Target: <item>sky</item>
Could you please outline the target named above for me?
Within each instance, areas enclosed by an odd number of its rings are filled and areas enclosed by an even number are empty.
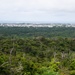
[[[0,22],[44,22],[59,23],[75,23],[75,0],[0,0]]]

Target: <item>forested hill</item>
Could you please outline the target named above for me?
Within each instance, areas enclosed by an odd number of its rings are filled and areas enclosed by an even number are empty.
[[[75,75],[75,40],[66,38],[64,40],[63,38],[57,39],[51,39],[42,37],[40,38],[36,38],[32,39],[26,38],[13,38],[15,39],[9,38],[4,38],[0,39],[0,75]]]
[[[38,36],[51,37],[67,37],[70,38],[68,37],[73,38],[75,37],[75,28],[73,27],[51,27],[53,28],[49,27],[0,27],[0,36],[12,36],[16,35],[14,36],[25,37],[34,37]]]
[[[75,75],[75,28],[71,27],[51,27],[53,28],[45,27],[0,27],[0,75]]]

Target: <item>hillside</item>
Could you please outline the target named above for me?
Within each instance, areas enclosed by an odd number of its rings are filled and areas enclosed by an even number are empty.
[[[45,27],[0,27],[0,75],[75,75],[75,28],[73,27],[51,27],[53,28]]]
[[[75,36],[75,28],[73,27],[0,27],[0,36],[6,36],[10,37],[13,36],[26,37],[31,37],[42,36],[51,38],[52,36],[52,38],[55,37],[55,38],[58,37],[63,37],[74,38]]]
[[[75,75],[75,40],[66,38],[65,39],[61,38],[57,39],[53,40],[55,39],[43,38],[45,37],[41,37],[32,39],[24,38],[1,38],[0,41],[0,75]]]

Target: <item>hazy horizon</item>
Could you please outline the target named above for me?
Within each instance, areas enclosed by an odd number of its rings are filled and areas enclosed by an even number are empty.
[[[59,24],[57,23],[66,24],[75,24],[75,22],[49,22],[45,21],[47,22],[43,21],[0,21],[0,23],[50,23],[54,24],[52,23]]]

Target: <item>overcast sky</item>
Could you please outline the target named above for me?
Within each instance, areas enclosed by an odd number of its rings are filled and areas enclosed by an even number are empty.
[[[65,23],[63,22],[68,23],[75,23],[75,0],[0,0],[0,22],[24,22],[28,21],[29,22],[31,21],[34,22],[32,21],[37,22],[58,22]]]

